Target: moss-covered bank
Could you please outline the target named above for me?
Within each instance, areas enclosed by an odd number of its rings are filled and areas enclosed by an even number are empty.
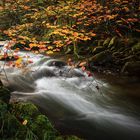
[[[10,92],[5,88],[2,85],[0,88],[0,139],[3,140],[81,140],[75,136],[61,136],[59,133],[50,122],[46,116],[41,114],[38,109],[34,104],[27,102],[9,103],[10,96]]]

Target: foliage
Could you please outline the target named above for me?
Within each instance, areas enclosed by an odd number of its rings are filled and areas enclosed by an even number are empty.
[[[11,38],[24,44],[23,41],[33,42],[28,49],[29,51],[33,47],[37,46],[41,52],[48,51],[47,55],[61,50],[67,51],[68,47],[72,51],[78,56],[79,51],[79,43],[89,42],[89,40],[93,40],[101,38],[105,38],[108,36],[112,36],[116,35],[120,37],[128,36],[134,34],[139,34],[140,30],[140,26],[139,20],[140,16],[139,11],[140,13],[139,1],[135,0],[125,0],[127,1],[114,0],[110,1],[108,0],[105,2],[101,0],[71,0],[67,1],[63,0],[48,0],[50,1],[41,0],[35,1],[31,0],[27,0],[23,1],[19,0],[11,1],[4,0],[0,7],[1,31],[7,35]],[[48,50],[48,46],[52,46],[52,50]]]

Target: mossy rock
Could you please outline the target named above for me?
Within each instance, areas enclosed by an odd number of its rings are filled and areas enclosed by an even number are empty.
[[[98,64],[100,65],[101,63],[101,65],[104,64],[105,64],[112,61],[112,57],[111,53],[107,50],[99,53],[98,53],[89,59],[89,63]]]
[[[110,41],[108,45],[108,48],[110,48],[114,46],[115,48],[117,44],[117,42],[118,40],[116,36],[114,37],[110,40]]]
[[[111,39],[109,38],[107,38],[103,43],[104,48],[105,47],[108,47],[109,44]]]

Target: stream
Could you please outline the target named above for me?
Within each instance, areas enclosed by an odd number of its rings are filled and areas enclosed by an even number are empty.
[[[23,63],[26,63],[27,59],[33,61],[33,63],[27,65],[26,69],[22,69],[5,65],[6,62],[0,60],[1,72],[1,77],[3,84],[9,88],[12,91],[11,96],[11,100],[30,101],[36,104],[44,114],[46,114],[53,123],[58,130],[64,134],[74,134],[79,136],[87,140],[100,140],[104,139],[113,140],[139,140],[140,138],[140,83],[134,78],[115,76],[102,75],[94,72],[92,77],[88,77],[87,73],[77,68],[72,68],[66,65],[63,61],[38,54],[35,54],[22,51],[24,52],[18,52],[19,56],[23,57]],[[98,90],[97,85],[99,88]]]

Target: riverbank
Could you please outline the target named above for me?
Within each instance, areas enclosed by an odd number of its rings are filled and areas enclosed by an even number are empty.
[[[33,103],[29,102],[13,102],[9,103],[10,95],[10,91],[1,85],[0,88],[0,136],[2,140],[6,140],[10,139],[11,140],[26,140],[24,139],[33,140],[79,140],[81,139],[75,136],[62,136],[54,127],[45,115],[43,115]]]
[[[139,70],[140,72],[140,38],[128,38],[126,39],[115,36],[116,37],[108,38],[107,38],[103,40],[98,40],[91,42],[90,41],[90,46],[87,47],[80,51],[79,52],[79,58],[73,55],[73,52],[65,53],[66,52],[60,53],[56,53],[52,54],[53,57],[62,59],[63,61],[65,54],[65,61],[69,62],[68,61],[69,59],[78,66],[77,64],[80,64],[81,62],[85,62],[84,65],[85,67],[93,72],[97,72],[109,75],[131,76],[132,77],[140,77]],[[86,49],[89,48],[89,50]]]

